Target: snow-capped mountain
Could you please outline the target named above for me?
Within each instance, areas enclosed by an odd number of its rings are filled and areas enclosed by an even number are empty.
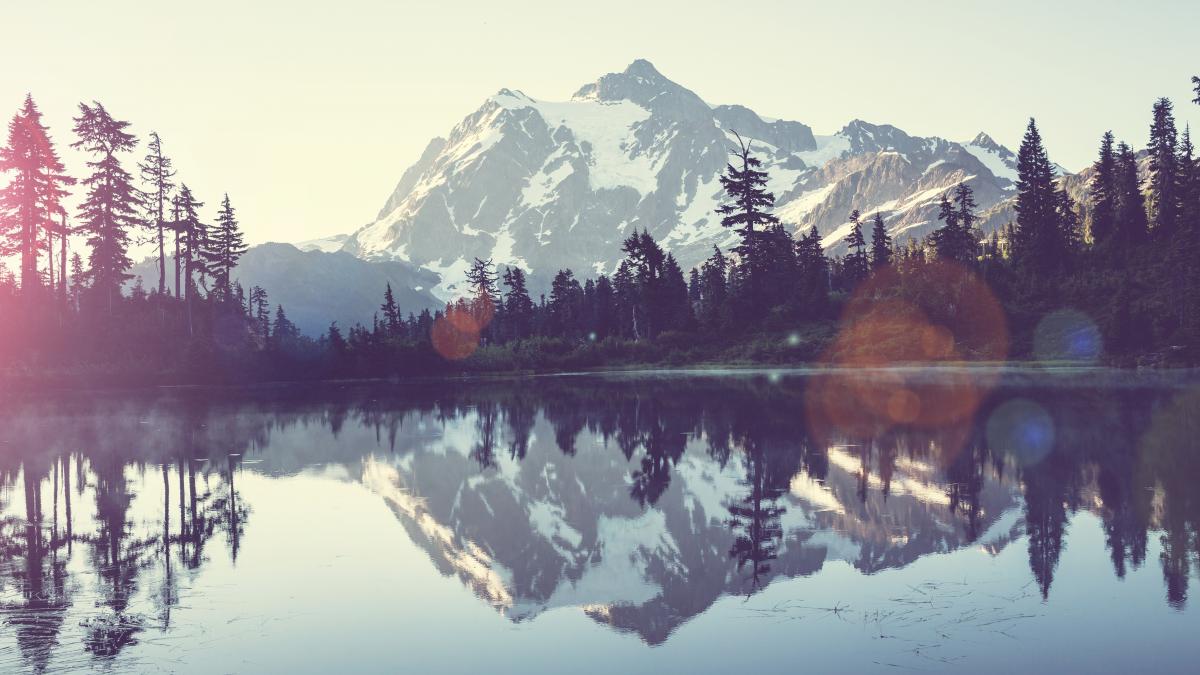
[[[770,174],[769,187],[776,197],[776,213],[798,233],[817,226],[827,248],[837,252],[850,226],[846,219],[853,208],[867,215],[881,213],[891,234],[899,240],[922,236],[935,228],[938,197],[960,181],[973,186],[987,228],[999,225],[988,211],[1012,197],[1016,177],[1014,153],[982,133],[969,143],[914,136],[894,127],[855,120],[833,135],[816,135],[802,122],[768,119],[741,105],[709,105],[694,93],[661,75],[648,61],[638,59],[623,72],[608,74],[580,88],[568,102],[547,102],[507,88],[499,91],[443,138],[432,139],[418,161],[405,172],[375,221],[352,233],[342,248],[361,257],[405,260],[442,276],[434,293],[445,300],[459,293],[466,268],[474,257],[525,267],[536,285],[544,285],[559,268],[570,268],[580,277],[613,270],[621,257],[620,242],[633,228],[645,228],[671,250],[686,269],[710,255],[713,246],[729,247],[736,235],[721,226],[714,212],[722,197],[718,176],[727,163],[735,132],[746,138]]]
[[[420,451],[370,456],[361,463],[361,481],[383,498],[407,532],[443,574],[458,577],[472,592],[512,621],[523,622],[555,608],[578,607],[598,622],[635,634],[652,645],[664,642],[673,630],[726,595],[745,595],[782,578],[813,575],[831,561],[843,561],[866,573],[905,566],[924,556],[976,545],[996,553],[1023,533],[1019,490],[988,474],[979,493],[983,512],[976,535],[968,532],[968,518],[954,509],[934,467],[922,461],[902,460],[888,473],[889,489],[877,467],[865,471],[859,455],[847,448],[828,448],[828,474],[820,480],[802,471],[791,478],[789,490],[770,503],[782,509],[777,557],[753,575],[753,565],[742,566],[731,552],[737,533],[729,527],[730,507],[748,494],[747,457],[739,451],[723,465],[708,455],[704,437],[692,437],[656,502],[643,507],[629,496],[639,458],[627,460],[617,447],[604,447],[599,438],[582,433],[575,456],[560,452],[552,423],[540,416],[534,423],[526,455],[518,460],[504,450],[503,426],[474,414],[446,420],[440,428],[406,420],[397,445]],[[479,470],[480,430],[494,425],[498,433],[490,440],[500,446],[491,469]]]

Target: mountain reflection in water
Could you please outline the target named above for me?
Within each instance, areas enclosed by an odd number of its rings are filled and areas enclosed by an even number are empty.
[[[1113,581],[1146,567],[1162,572],[1156,611],[1190,616],[1188,593],[1200,567],[1200,388],[1165,377],[1135,378],[1101,372],[1069,376],[885,371],[855,374],[565,377],[366,386],[83,395],[8,400],[0,415],[0,669],[41,672],[161,663],[155,650],[168,644],[176,658],[199,646],[210,623],[233,623],[240,615],[196,617],[181,596],[254,595],[238,576],[239,552],[259,539],[268,551],[296,532],[310,534],[315,548],[327,530],[357,531],[331,500],[328,519],[257,528],[256,513],[315,496],[310,486],[331,481],[367,489],[405,531],[362,531],[361,538],[408,538],[432,566],[512,622],[525,622],[556,608],[580,608],[589,619],[658,646],[726,596],[752,598],[780,579],[811,576],[839,560],[862,577],[970,546],[983,552],[979,565],[1014,546],[1027,550],[1027,578],[1011,585],[1052,609],[1059,562],[1076,516],[1087,513],[1101,524],[1103,544],[1085,552]],[[746,610],[775,620],[823,613],[843,620],[850,608],[789,602]],[[953,578],[895,589],[894,603],[947,603]],[[1001,632],[1019,623],[1022,612],[972,605],[960,615]],[[285,576],[310,564],[304,556],[278,554],[274,562]],[[209,565],[225,570],[211,588],[203,573]]]

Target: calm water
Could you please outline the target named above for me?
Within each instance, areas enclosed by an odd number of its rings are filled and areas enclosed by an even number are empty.
[[[674,672],[1053,670],[1193,672],[1200,659],[1200,618],[1195,597],[1200,555],[1200,380],[1179,375],[886,372],[849,375],[771,374],[588,376],[412,385],[164,392],[13,399],[0,405],[0,672],[283,672],[371,671]]]

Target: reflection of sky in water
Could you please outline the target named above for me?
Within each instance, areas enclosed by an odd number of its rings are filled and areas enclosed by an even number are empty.
[[[1106,516],[1093,483],[1086,484],[1078,511],[1065,514],[1062,550],[1047,601],[1031,574],[1024,498],[1015,471],[1041,463],[1065,434],[1054,426],[1059,407],[1021,395],[1008,398],[984,412],[979,435],[1013,448],[1007,467],[979,464],[981,524],[973,539],[963,535],[964,515],[949,510],[960,469],[940,465],[936,455],[897,456],[885,476],[878,453],[883,438],[828,443],[825,468],[790,471],[772,500],[783,507],[777,557],[758,591],[747,596],[729,556],[728,506],[748,490],[758,464],[743,442],[723,465],[708,452],[706,433],[687,433],[660,498],[644,508],[629,496],[646,451],[636,449],[627,461],[615,440],[580,426],[571,457],[559,450],[563,412],[537,411],[530,426],[524,460],[509,453],[515,408],[497,407],[493,467],[480,471],[478,445],[489,432],[489,407],[472,403],[451,414],[407,412],[399,421],[395,449],[369,418],[315,407],[260,436],[252,427],[276,413],[251,411],[207,418],[207,427],[244,428],[256,436],[233,480],[245,512],[235,563],[228,528],[215,527],[195,570],[170,561],[178,599],[168,612],[161,601],[168,566],[159,551],[143,554],[127,612],[144,618],[144,628],[113,662],[117,668],[186,672],[471,671],[774,671],[949,670],[1186,670],[1200,652],[1193,640],[1198,624],[1193,607],[1172,608],[1164,602],[1162,533],[1150,532],[1142,565],[1118,581],[1109,558]],[[84,668],[104,663],[82,652],[83,619],[105,612],[103,589],[88,542],[79,539],[65,558],[70,597],[49,668]],[[172,529],[179,528],[179,465],[170,463],[165,487],[158,462],[126,465],[129,541],[157,536],[166,504]],[[11,620],[22,601],[18,579],[23,560],[15,556],[2,564],[0,668],[22,663]],[[90,537],[96,533],[98,474],[91,466],[81,493],[73,482],[74,531]],[[229,492],[227,466],[210,447],[196,481],[212,500]],[[6,519],[24,518],[26,498],[15,473],[0,496]],[[48,477],[41,487],[43,519],[65,517]],[[676,627],[650,649],[642,621],[667,621]],[[680,416],[691,430],[686,407],[666,410],[655,428],[671,435]],[[604,602],[622,599],[641,608],[632,618]],[[757,440],[764,446],[800,432],[786,427]],[[1169,507],[1160,490],[1145,503],[1153,511]],[[138,417],[152,430],[170,427],[171,420]],[[744,392],[730,391],[723,403],[736,409]],[[467,584],[485,573],[499,589]],[[1092,469],[1078,464],[1069,471],[1087,481]],[[20,544],[23,529],[11,525],[4,534]],[[657,412],[643,399],[640,420]]]

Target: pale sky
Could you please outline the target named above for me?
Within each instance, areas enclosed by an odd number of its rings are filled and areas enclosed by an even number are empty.
[[[740,103],[766,116],[802,121],[819,133],[832,133],[854,118],[895,125],[910,133],[966,140],[982,129],[1015,151],[1028,116],[1036,115],[1052,158],[1074,171],[1091,162],[1104,129],[1139,146],[1145,144],[1151,104],[1160,95],[1174,99],[1179,122],[1200,127],[1200,107],[1191,103],[1190,76],[1200,72],[1200,1],[1142,2],[1070,1],[788,2],[631,1],[561,2],[339,0],[335,2],[216,0],[192,2],[49,1],[6,4],[0,14],[5,33],[0,43],[0,116],[5,122],[32,91],[72,172],[82,174],[84,157],[69,150],[71,118],[80,100],[98,100],[142,138],[156,129],[179,172],[212,212],[226,190],[238,209],[249,242],[296,241],[351,231],[373,219],[402,173],[434,135],[443,135],[501,87],[517,88],[538,99],[564,100],[580,86],[642,57],[710,103]]]

